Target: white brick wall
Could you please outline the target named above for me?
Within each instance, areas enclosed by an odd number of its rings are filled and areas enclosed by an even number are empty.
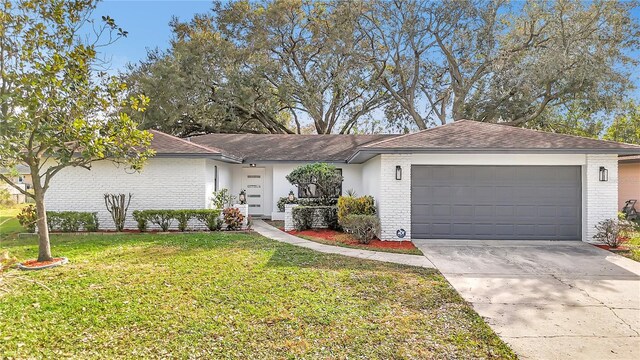
[[[299,206],[296,204],[285,204],[284,220],[285,224],[284,227],[285,231],[290,231],[295,229],[293,218],[292,211],[294,207]]]
[[[93,164],[91,170],[80,168],[66,168],[54,177],[46,194],[45,202],[48,210],[55,211],[78,211],[97,212],[101,229],[114,229],[113,221],[104,204],[103,193],[133,193],[125,227],[129,229],[137,229],[136,224],[132,216],[133,210],[156,209],[201,209],[207,207],[206,194],[205,159],[195,159],[151,158],[140,173],[127,173],[123,167],[119,168],[111,162],[101,161]],[[177,225],[174,220],[173,229]],[[152,224],[149,228],[154,229]]]
[[[378,205],[378,209],[381,226],[381,231],[380,238],[383,240],[411,240],[411,168],[412,158],[410,154],[382,154],[380,161],[380,191]],[[396,165],[402,166],[402,180],[396,180]],[[399,229],[403,229],[406,233],[405,238],[399,238],[396,234]]]
[[[584,192],[584,204],[585,208],[583,212],[586,219],[585,226],[583,233],[583,241],[590,242],[594,242],[595,226],[600,221],[611,218],[616,218],[618,209],[618,160],[615,154],[610,155],[587,155],[586,162],[583,172],[584,179],[583,183],[585,187]],[[608,171],[608,181],[604,182],[599,181],[599,167],[604,166]]]

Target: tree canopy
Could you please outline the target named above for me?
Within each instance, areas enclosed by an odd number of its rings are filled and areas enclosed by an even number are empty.
[[[341,133],[380,128],[372,118],[385,117],[382,128],[424,128],[464,118],[524,126],[551,113],[579,105],[593,113],[610,111],[618,106],[633,86],[629,72],[639,63],[629,53],[638,46],[639,26],[630,13],[636,2],[602,1],[585,2],[576,0],[511,2],[500,0],[465,0],[434,2],[425,0],[316,1],[312,0],[234,1],[216,4],[212,11],[185,22],[173,21],[174,42],[166,53],[151,52],[148,60],[131,68],[129,79],[132,88],[153,98],[143,124],[179,133],[228,131],[251,132],[301,132],[309,122],[316,133]]]

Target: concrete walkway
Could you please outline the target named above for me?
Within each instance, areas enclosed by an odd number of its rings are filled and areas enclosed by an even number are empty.
[[[434,266],[425,256],[381,252],[355,249],[322,244],[307,240],[291,235],[276,228],[268,224],[261,220],[255,219],[252,228],[260,234],[268,238],[282,242],[314,250],[320,252],[332,254],[337,254],[356,258],[381,261],[385,262],[429,268],[434,268]]]
[[[611,253],[582,242],[471,241],[441,240],[414,240],[414,242],[457,290],[487,322],[496,333],[523,359],[640,359],[640,263]]]

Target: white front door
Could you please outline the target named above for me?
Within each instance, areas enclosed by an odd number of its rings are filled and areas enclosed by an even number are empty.
[[[242,188],[246,190],[246,199],[249,209],[249,215],[264,215],[264,184],[265,168],[243,168],[243,173]]]

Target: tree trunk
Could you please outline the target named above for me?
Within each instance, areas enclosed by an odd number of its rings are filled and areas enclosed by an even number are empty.
[[[36,206],[38,235],[39,239],[39,249],[38,260],[39,262],[52,260],[49,235],[49,231],[47,223],[46,209],[44,199],[44,189],[42,188],[39,175],[33,179],[33,186]]]

